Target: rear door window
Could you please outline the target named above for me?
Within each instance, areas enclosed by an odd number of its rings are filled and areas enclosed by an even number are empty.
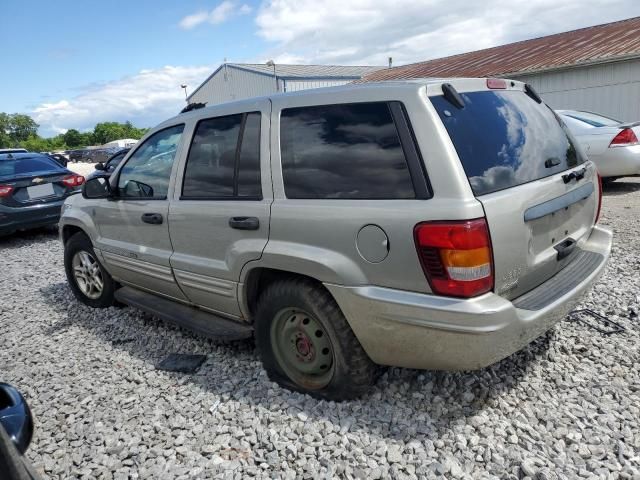
[[[239,114],[202,120],[197,125],[188,155],[183,184],[182,199],[261,199],[260,166],[260,113],[253,112],[246,114]]]
[[[464,108],[456,108],[442,96],[435,96],[430,98],[447,130],[458,154],[475,195],[479,196],[530,182],[561,172],[584,162],[582,157],[553,111],[544,104],[539,104],[521,91],[481,91],[461,94],[465,102]]]
[[[304,199],[411,199],[416,197],[410,173],[397,130],[389,106],[386,102],[327,105],[283,109],[281,116],[280,134],[281,140],[281,152],[284,186],[287,198]]]

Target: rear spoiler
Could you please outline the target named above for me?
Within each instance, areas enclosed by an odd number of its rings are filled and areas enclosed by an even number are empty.
[[[638,126],[640,126],[640,121],[635,121],[637,122],[632,122],[620,124],[618,127],[622,129],[631,128]]]

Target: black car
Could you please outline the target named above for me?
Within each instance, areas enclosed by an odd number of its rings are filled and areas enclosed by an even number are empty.
[[[15,153],[13,154],[0,154],[0,235],[6,235],[15,231],[55,224],[59,221],[61,207],[65,198],[79,190],[85,178],[68,170],[47,156],[35,153]]]
[[[103,163],[97,163],[95,166],[95,171],[90,173],[86,178],[88,180],[98,175],[104,176],[109,175],[113,172],[123,159],[130,150],[130,148],[121,149],[110,157]]]
[[[29,406],[18,390],[8,384],[0,383],[0,477],[4,480],[34,480],[38,478],[37,474],[23,456],[28,447],[33,435],[33,420]]]

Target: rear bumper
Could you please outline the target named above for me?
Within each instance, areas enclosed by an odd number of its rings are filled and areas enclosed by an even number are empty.
[[[640,175],[640,145],[636,146],[608,148],[604,155],[596,156],[592,158],[599,172],[602,177],[618,177]]]
[[[18,208],[12,208],[0,205],[0,235],[5,235],[13,232],[17,230],[33,228],[55,224],[59,221],[62,206],[64,199],[54,202]]]
[[[469,370],[481,368],[496,362],[519,350],[538,337],[567,315],[585,292],[601,275],[610,254],[612,235],[609,230],[596,226],[582,249],[597,254],[597,262],[584,277],[579,277],[570,288],[565,288],[562,294],[534,311],[517,307],[518,299],[512,302],[492,293],[471,299],[458,299],[371,286],[348,287],[326,284],[340,306],[356,336],[371,359],[378,364],[423,369],[454,370]],[[534,290],[552,288],[558,274]]]

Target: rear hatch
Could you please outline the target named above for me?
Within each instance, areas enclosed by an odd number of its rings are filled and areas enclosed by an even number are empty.
[[[581,243],[587,239],[594,223],[599,200],[596,170],[591,162],[585,163],[585,157],[551,109],[523,91],[523,84],[509,81],[509,88],[497,90],[484,89],[460,94],[465,107],[457,107],[441,95],[430,97],[453,143],[475,196],[483,205],[492,241],[496,293],[508,299],[516,298],[544,282],[569,264],[577,255]]]

